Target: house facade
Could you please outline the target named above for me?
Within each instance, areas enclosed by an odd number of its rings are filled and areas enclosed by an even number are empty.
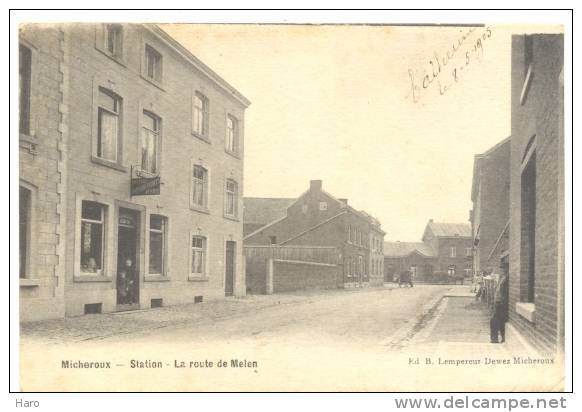
[[[384,233],[379,222],[368,214],[357,210],[348,205],[347,199],[338,199],[323,190],[321,180],[312,180],[308,190],[287,207],[285,215],[247,235],[244,239],[245,245],[282,245],[326,246],[335,247],[341,251],[341,257],[344,287],[358,287],[370,285],[379,285],[383,283],[383,263],[380,252],[383,246],[378,246],[379,241],[383,242]]]
[[[472,244],[471,225],[463,223],[444,223],[434,222],[431,218],[426,227],[422,238],[422,242],[428,244],[435,252],[437,258],[434,270],[442,273],[446,272],[448,276],[459,278],[463,277],[466,278],[472,276],[472,255],[473,251]]]
[[[437,257],[434,250],[427,244],[420,242],[384,242],[384,269],[385,282],[392,282],[396,280],[401,272],[410,270],[413,274],[413,280],[421,282],[430,282],[435,269],[435,265],[437,261]]]
[[[473,205],[470,216],[473,244],[473,267],[474,273],[489,272],[500,273],[502,268],[501,262],[508,252],[507,248],[500,249],[499,245],[509,223],[509,197],[510,137],[502,141],[484,153],[475,156],[474,163],[471,197]]]
[[[47,28],[40,26],[26,27],[21,34],[22,39],[32,38],[34,48],[61,62],[60,97],[63,102],[55,108],[64,112],[61,138],[61,184],[58,198],[66,214],[59,219],[59,283],[63,289],[64,311],[65,316],[153,307],[245,294],[244,266],[242,255],[242,203],[244,140],[244,113],[249,101],[156,25],[76,24],[59,26],[57,33],[61,48],[57,51],[43,50],[43,44],[36,39],[44,38]],[[23,318],[36,309],[23,298]],[[39,123],[37,129],[52,129],[49,125]]]
[[[411,271],[415,280],[422,282],[432,282],[446,277],[460,279],[472,276],[472,242],[470,225],[458,223],[439,223],[430,219],[425,228],[421,242],[384,242],[384,277],[386,281],[393,281],[396,275],[403,271]]]
[[[509,268],[509,316],[511,324],[540,351],[553,353],[563,351],[564,345],[564,300],[565,270],[564,247],[565,218],[564,163],[563,74],[563,35],[517,35],[512,37],[511,154],[510,183]]]

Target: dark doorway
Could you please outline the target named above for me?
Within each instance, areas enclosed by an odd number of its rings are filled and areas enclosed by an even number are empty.
[[[225,296],[233,296],[234,292],[235,270],[235,264],[236,242],[232,241],[226,241],[226,260],[225,267],[226,265],[225,282]]]
[[[118,235],[117,277],[117,298],[118,310],[126,310],[137,309],[139,306],[139,266],[138,262],[139,232],[139,212],[128,209],[119,208]]]

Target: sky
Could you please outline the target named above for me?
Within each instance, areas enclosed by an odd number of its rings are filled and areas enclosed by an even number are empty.
[[[386,234],[385,240],[419,241],[428,220],[468,223],[474,155],[485,151],[510,135],[510,58],[512,29],[498,26],[470,27],[421,27],[346,25],[182,25],[161,26],[169,33],[252,102],[245,114],[244,196],[263,197],[297,197],[307,189],[311,179],[322,179],[324,190],[339,198],[347,198],[353,207],[368,212],[379,219]]]

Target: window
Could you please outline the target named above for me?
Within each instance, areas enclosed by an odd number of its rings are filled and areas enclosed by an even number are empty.
[[[149,274],[161,275],[165,274],[165,265],[166,233],[166,227],[167,225],[165,216],[150,214],[149,239]]]
[[[472,255],[472,248],[467,248],[465,249],[466,253],[466,257],[471,257]]]
[[[524,38],[524,77],[526,76],[530,66],[533,60],[533,36],[529,35],[525,35]]]
[[[348,225],[347,228],[347,242],[350,243],[351,243],[351,225]]]
[[[145,74],[148,79],[158,82],[162,82],[162,55],[149,45],[145,45]]]
[[[111,56],[118,57],[122,57],[122,26],[119,24],[108,24],[106,27],[106,47],[107,51]]]
[[[81,228],[81,271],[87,273],[94,273],[101,274],[103,269],[104,235],[104,226],[105,206],[95,202],[89,201],[82,201]]]
[[[226,190],[225,213],[226,215],[232,217],[237,217],[238,191],[238,186],[236,182],[232,179],[228,179],[226,183]]]
[[[193,205],[199,207],[203,208],[207,208],[208,202],[208,174],[207,170],[203,167],[198,165],[193,166],[192,185],[192,201]]]
[[[19,103],[20,117],[19,121],[20,133],[23,134],[29,135],[31,130],[30,129],[31,118],[30,113],[31,87],[32,59],[32,53],[29,48],[21,44],[19,47]]]
[[[520,300],[523,302],[535,303],[535,260],[536,238],[535,225],[536,227],[536,152],[534,151],[522,172],[521,179],[521,232],[520,255]]]
[[[456,247],[450,247],[450,256],[451,258],[455,258],[456,256]]]
[[[21,278],[26,278],[28,270],[28,263],[30,252],[30,236],[31,214],[31,202],[32,194],[30,190],[20,185],[19,190],[19,253],[20,257],[19,276]]]
[[[327,202],[320,202],[319,205],[319,209],[320,211],[324,211],[327,210],[328,207]]]
[[[160,119],[156,116],[149,112],[144,111],[142,120],[141,141],[141,170],[154,174],[158,172],[158,157],[159,147],[160,125]]]
[[[455,265],[451,265],[448,267],[448,271],[447,271],[449,276],[455,276],[456,272],[456,267]]]
[[[232,116],[228,114],[226,125],[226,137],[225,146],[227,151],[233,153],[237,153],[238,139],[238,121]]]
[[[269,236],[271,246],[272,245],[276,245],[277,243],[277,237],[275,236]]]
[[[206,275],[206,244],[207,242],[205,237],[199,236],[192,236],[191,243],[191,274],[195,276],[199,276],[201,277]]]
[[[347,277],[351,277],[351,257],[346,257],[345,268],[345,272]]]
[[[196,92],[193,99],[192,127],[192,132],[198,136],[208,138],[208,119],[209,115],[208,104],[208,100],[205,96],[198,92]]]
[[[120,98],[111,92],[103,88],[99,88],[97,144],[96,151],[96,156],[102,159],[115,162],[117,161],[121,102]]]

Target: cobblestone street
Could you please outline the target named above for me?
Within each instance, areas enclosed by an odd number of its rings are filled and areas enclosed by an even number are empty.
[[[351,339],[358,339],[356,332],[351,337],[348,330],[354,330],[352,322],[364,323],[371,328],[369,334],[379,339],[385,338],[402,324],[408,324],[414,321],[415,313],[428,297],[440,297],[449,286],[435,287],[419,286],[413,289],[394,289],[394,285],[387,285],[382,289],[357,289],[330,291],[316,291],[271,295],[250,295],[243,298],[236,298],[193,304],[172,306],[156,309],[83,316],[39,322],[22,323],[21,334],[23,342],[55,344],[97,340],[138,339],[145,337],[156,340],[173,339],[188,335],[207,336],[213,330],[224,330],[232,340],[238,336],[232,333],[237,331],[244,337],[248,332],[255,336],[261,333],[265,336],[272,330],[302,329],[300,322],[308,322],[320,329],[331,323],[337,327],[336,331]],[[289,325],[290,316],[297,321]]]

